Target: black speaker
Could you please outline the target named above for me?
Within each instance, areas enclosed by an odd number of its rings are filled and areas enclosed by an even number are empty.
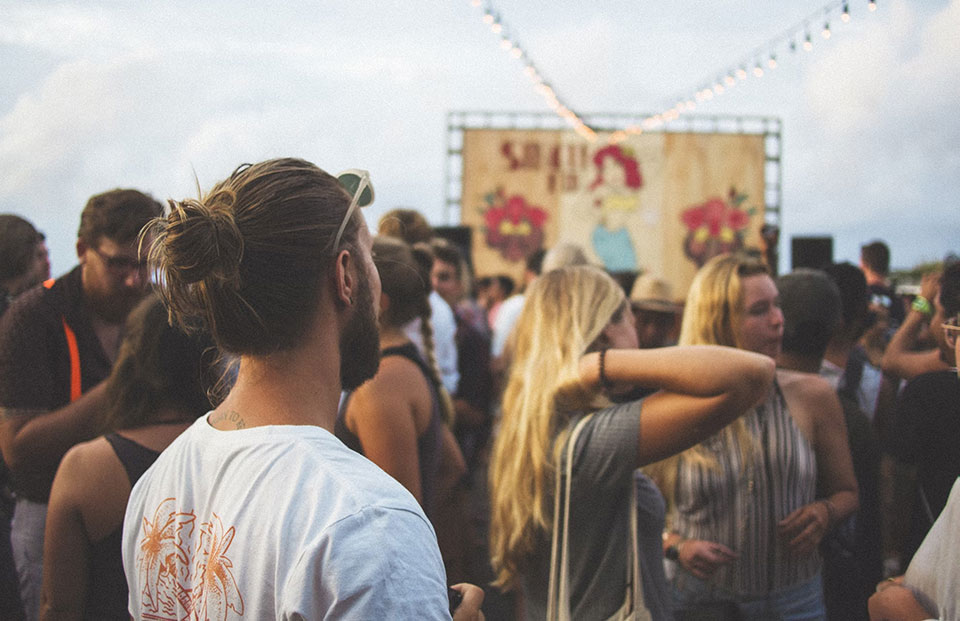
[[[833,261],[833,238],[829,236],[822,237],[791,237],[791,269],[804,268],[820,269]]]

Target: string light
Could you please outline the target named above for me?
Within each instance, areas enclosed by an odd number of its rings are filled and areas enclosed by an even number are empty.
[[[470,0],[470,4],[475,7],[482,7],[483,11],[482,20],[500,38],[500,47],[514,59],[521,60],[524,64],[524,72],[531,81],[537,91],[545,100],[547,104],[554,112],[571,126],[576,133],[587,140],[592,142],[596,140],[596,132],[585,123],[582,118],[561,100],[554,89],[543,77],[540,71],[514,38],[507,35],[507,30],[499,13],[495,12],[489,1],[479,0]]]
[[[678,118],[682,113],[694,111],[698,104],[724,94],[741,81],[745,81],[749,76],[747,67],[751,67],[750,71],[757,79],[764,76],[764,63],[770,71],[779,67],[776,52],[782,45],[795,53],[799,44],[808,53],[813,49],[810,25],[821,18],[824,25],[820,35],[825,39],[831,38],[830,20],[838,17],[845,24],[850,22],[849,0],[833,0],[821,9],[754,51],[747,57],[719,73],[717,79],[706,81],[696,90],[673,99],[675,103],[657,114],[651,115],[615,134],[617,141],[624,140],[627,134],[639,134],[646,130],[655,129]],[[533,62],[516,41],[505,34],[505,25],[488,0],[469,0],[472,6],[483,8],[483,20],[499,38],[501,47],[514,58],[524,63],[524,72],[552,110],[569,124],[578,135],[592,142],[596,140],[596,132],[584,122],[582,118],[561,100],[554,89],[548,84]],[[876,0],[869,0],[868,9],[872,12],[877,10]]]
[[[799,47],[808,52],[813,50],[812,25],[818,22],[823,23],[823,28],[820,32],[824,39],[830,38],[833,34],[830,23],[833,19],[838,19],[843,23],[849,23],[851,18],[849,7],[851,0],[833,0],[820,9],[761,46],[720,74],[722,78],[712,81],[713,87],[709,88],[712,95],[720,96],[727,92],[740,81],[744,81],[752,74],[757,78],[764,76],[766,70],[778,69],[779,65],[777,54],[778,50],[785,49],[795,53]],[[676,98],[681,101],[700,102],[708,101],[702,87],[691,96]],[[873,11],[876,7],[876,0],[871,0],[869,6]],[[722,83],[723,89],[715,88]],[[688,106],[686,111],[690,111],[692,107]]]

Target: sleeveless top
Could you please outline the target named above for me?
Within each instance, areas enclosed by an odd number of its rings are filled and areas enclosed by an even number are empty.
[[[430,390],[432,407],[430,420],[426,428],[417,439],[421,485],[422,507],[428,517],[433,518],[437,483],[439,476],[441,449],[441,427],[443,423],[439,388],[431,378],[429,370],[415,346],[411,342],[403,345],[384,349],[381,354],[383,358],[396,355],[406,358],[416,364],[427,381]],[[341,402],[335,425],[335,435],[348,447],[362,455],[364,454],[359,438],[348,429],[345,419],[346,410],[351,394],[348,394]]]
[[[777,532],[777,523],[798,508],[815,500],[817,473],[816,457],[812,446],[793,421],[779,386],[775,383],[770,397],[742,418],[758,446],[752,460],[742,464],[739,450],[730,444],[731,435],[721,432],[704,441],[719,467],[711,468],[692,464],[689,460],[681,459],[678,468],[674,510],[671,514],[672,529],[686,538],[718,542],[740,553],[738,559],[716,571],[709,583],[741,595],[760,595],[775,592],[800,583],[816,575],[822,565],[819,551],[800,557],[790,552]],[[678,570],[675,578],[677,582],[685,580],[686,572]]]
[[[91,545],[88,566],[89,580],[83,619],[129,619],[128,608],[128,589],[121,558],[122,536],[122,524],[103,539]],[[161,453],[152,450],[118,434],[112,433],[104,435],[126,470],[131,488]]]

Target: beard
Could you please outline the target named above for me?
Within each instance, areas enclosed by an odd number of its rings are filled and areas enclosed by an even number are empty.
[[[342,389],[350,392],[375,375],[378,369],[380,360],[380,349],[378,325],[371,292],[368,281],[362,281],[358,288],[356,308],[340,336],[340,374]]]

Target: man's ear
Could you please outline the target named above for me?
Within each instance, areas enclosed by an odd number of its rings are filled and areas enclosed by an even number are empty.
[[[339,252],[336,258],[334,274],[334,298],[337,308],[345,308],[353,304],[353,298],[357,290],[358,278],[356,262],[350,251],[345,249]]]
[[[81,264],[85,263],[85,256],[86,252],[89,247],[84,240],[78,239],[76,243],[76,250],[79,262]]]

